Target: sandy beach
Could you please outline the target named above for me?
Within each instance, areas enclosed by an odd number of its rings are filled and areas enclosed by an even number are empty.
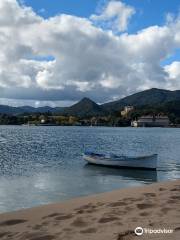
[[[63,239],[80,240],[115,240],[148,239],[180,239],[180,180],[176,181],[152,184],[141,187],[130,188],[91,196],[79,198],[60,203],[47,205],[0,215],[0,239],[4,240],[8,239],[17,240],[59,240]],[[142,236],[137,236],[134,232],[135,227],[142,227],[144,232]],[[145,231],[159,230],[160,231],[172,231],[167,233],[146,233]]]

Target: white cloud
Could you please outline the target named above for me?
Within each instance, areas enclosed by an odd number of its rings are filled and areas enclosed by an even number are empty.
[[[36,14],[31,8],[19,5],[16,0],[0,0],[0,43],[1,47],[0,56],[0,92],[2,98],[41,100],[60,100],[75,101],[85,96],[90,97],[99,102],[110,100],[118,96],[120,97],[144,89],[152,87],[167,88],[174,89],[179,87],[179,74],[178,70],[179,62],[166,66],[162,67],[160,63],[175,51],[173,50],[180,47],[180,21],[178,18],[173,20],[162,26],[151,26],[134,34],[116,34],[112,31],[107,31],[97,26],[89,19],[63,14],[46,19],[44,19]],[[53,56],[54,60],[44,60],[49,56]],[[45,59],[42,61],[37,61],[38,57]],[[116,10],[112,8],[109,14]],[[131,7],[123,5],[125,9]],[[123,3],[112,1],[117,4]]]
[[[130,19],[135,12],[135,9],[132,7],[127,5],[120,1],[113,0],[109,2],[108,3],[104,8],[101,14],[99,15],[95,15],[94,13],[91,17],[92,20],[105,24],[107,24],[105,25],[114,29],[112,30],[119,31],[123,31],[127,30],[128,24]]]
[[[174,61],[176,62],[174,62],[171,64],[164,67],[165,70],[168,74],[168,81],[167,83],[169,88],[176,90],[174,89],[180,89],[180,62]]]
[[[53,107],[57,107],[61,106],[62,107],[71,106],[77,102],[73,101],[40,101],[36,100],[38,101],[30,100],[18,99],[14,99],[0,98],[0,105],[7,105],[15,107],[22,106],[32,106],[37,108],[38,107],[48,106]]]

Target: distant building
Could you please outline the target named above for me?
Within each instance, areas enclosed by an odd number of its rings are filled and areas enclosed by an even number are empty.
[[[41,119],[41,124],[44,124],[46,122],[45,119]]]
[[[134,107],[132,106],[125,106],[123,111],[121,111],[121,116],[127,116],[127,115],[130,111],[134,110]]]
[[[168,127],[169,125],[169,118],[166,116],[153,116],[149,115],[147,116],[143,116],[138,119],[139,120],[133,121],[131,122],[131,126],[134,127]]]

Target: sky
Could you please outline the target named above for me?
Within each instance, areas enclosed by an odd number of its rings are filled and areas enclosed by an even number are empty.
[[[45,105],[56,106],[69,106],[84,97],[88,97],[97,102],[102,103],[118,99],[136,92],[154,87],[172,90],[180,89],[180,0],[167,1],[161,0],[75,0],[0,0],[0,43],[1,47],[0,56],[0,103],[14,106],[31,105],[36,107]]]

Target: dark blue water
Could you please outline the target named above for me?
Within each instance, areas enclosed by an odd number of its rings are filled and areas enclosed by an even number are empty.
[[[115,189],[133,186],[137,186],[154,182],[180,178],[180,129],[166,128],[117,128],[95,127],[34,127],[0,126],[0,212],[4,212],[18,209],[25,208],[47,203],[57,202],[74,197],[109,191]],[[82,154],[86,149],[98,152],[111,152],[119,154],[137,155],[144,154],[158,153],[158,171],[118,169],[112,169],[87,165],[82,158]]]

